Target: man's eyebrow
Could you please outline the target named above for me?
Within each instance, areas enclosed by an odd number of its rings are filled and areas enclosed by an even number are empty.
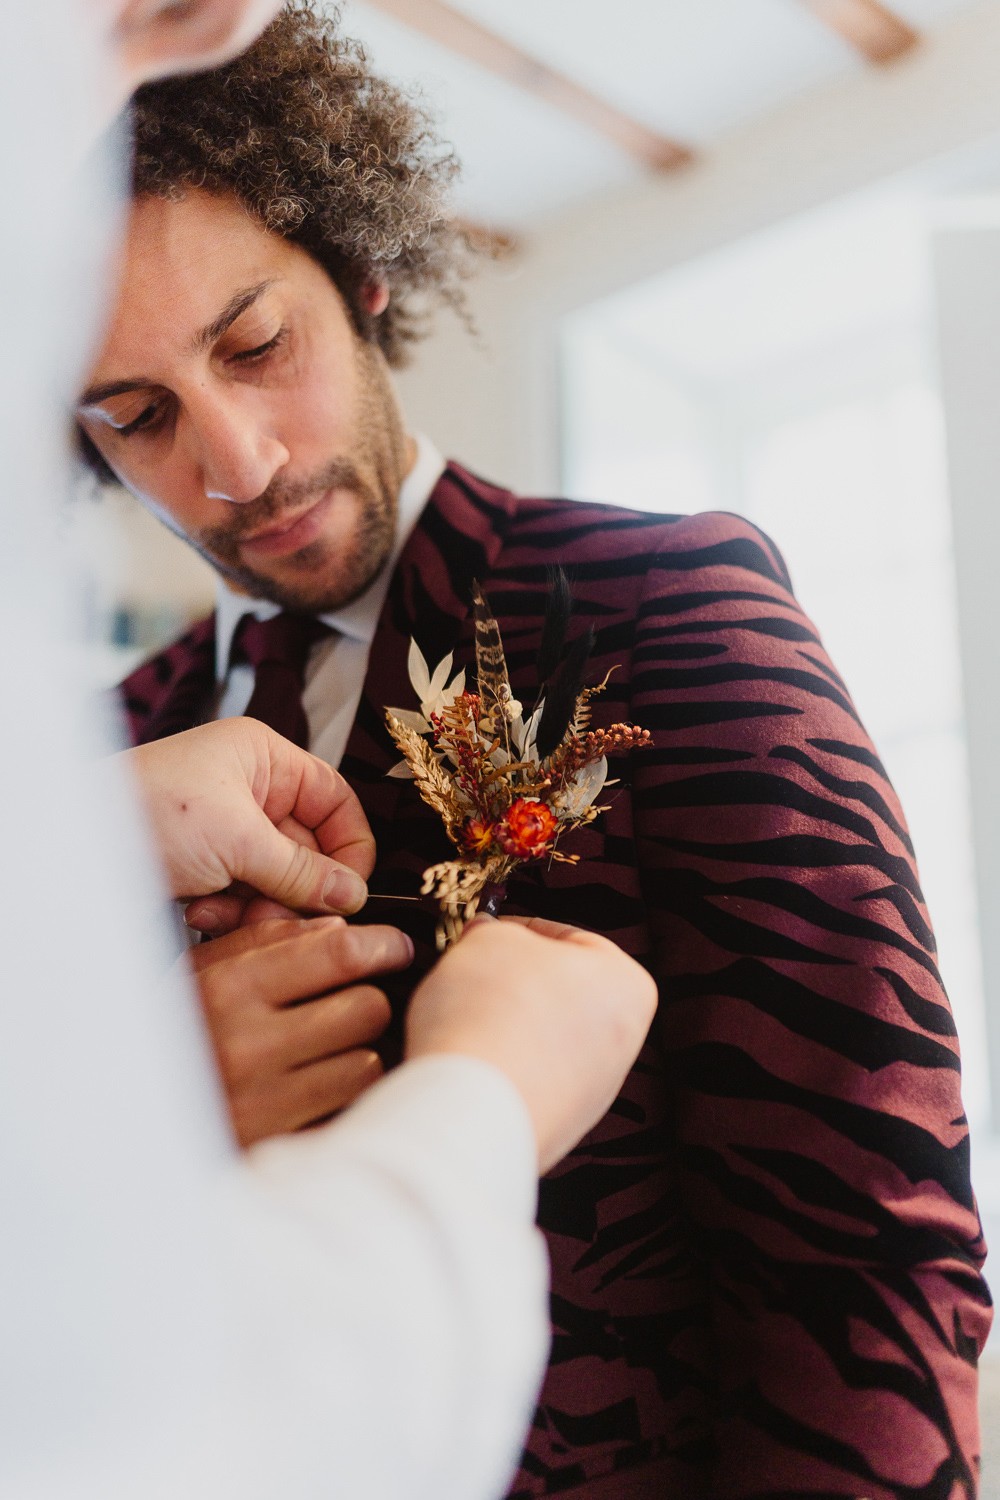
[[[107,400],[119,395],[128,394],[135,391],[149,389],[154,383],[150,379],[141,379],[124,380],[92,386],[82,393],[77,402],[78,409],[96,406]]]
[[[195,353],[202,352],[209,347],[227,331],[232,324],[275,284],[275,278],[270,278],[237,292],[213,321],[197,333],[191,343],[191,351]],[[101,384],[90,387],[82,394],[77,403],[78,408],[96,406],[113,397],[151,388],[156,383],[150,379],[140,377]]]
[[[260,282],[235,294],[219,315],[196,335],[191,344],[192,353],[203,352],[225,333],[233,323],[257,301],[275,283],[273,278]]]

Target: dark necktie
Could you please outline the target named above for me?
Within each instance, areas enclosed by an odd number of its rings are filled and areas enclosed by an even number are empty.
[[[283,611],[269,620],[261,621],[249,614],[242,617],[234,633],[230,657],[230,663],[247,662],[255,669],[255,684],[245,715],[258,719],[302,748],[308,748],[309,728],[302,701],[305,667],[311,646],[332,631],[315,617]]]

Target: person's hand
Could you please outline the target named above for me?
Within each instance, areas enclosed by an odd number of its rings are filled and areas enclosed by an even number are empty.
[[[443,1053],[469,1055],[493,1064],[508,1076],[525,1100],[535,1131],[542,1173],[558,1162],[609,1109],[641,1047],[655,1013],[657,991],[652,977],[611,942],[589,932],[541,920],[476,918],[415,991],[407,1016],[407,1058]]]
[[[223,719],[124,753],[138,783],[173,893],[177,898],[210,897],[188,906],[187,922],[200,931],[219,933],[237,926],[254,896],[269,898],[263,914],[275,914],[281,908],[318,912],[354,913],[365,903],[366,881],[374,865],[375,843],[356,796],[338,772],[251,718]]]
[[[405,968],[414,953],[409,937],[389,926],[348,926],[340,917],[274,920],[247,927],[194,948],[186,958],[192,968],[224,1087],[235,1134],[242,1145],[309,1125],[345,1107],[382,1074],[381,1062],[370,1046],[384,1030],[391,1016],[384,993],[368,981],[381,973]]]

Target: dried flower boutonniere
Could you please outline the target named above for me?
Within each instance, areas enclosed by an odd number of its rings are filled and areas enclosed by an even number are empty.
[[[425,870],[422,894],[435,897],[439,908],[438,946],[445,947],[520,862],[545,859],[574,863],[580,858],[557,847],[562,834],[590,823],[603,809],[595,801],[607,781],[607,754],[650,743],[649,732],[633,725],[615,724],[608,729],[591,729],[591,700],[606,687],[609,675],[597,686],[582,685],[595,635],[591,626],[563,652],[572,603],[564,572],[558,569],[553,578],[537,662],[539,686],[535,704],[526,716],[511,692],[502,642],[495,617],[477,583],[473,592],[477,690],[467,690],[464,670],[449,680],[454,660],[450,654],[431,673],[415,641],[410,645],[408,668],[421,710],[386,709],[387,727],[405,759],[388,774],[412,777],[422,798],[439,813],[458,856]]]

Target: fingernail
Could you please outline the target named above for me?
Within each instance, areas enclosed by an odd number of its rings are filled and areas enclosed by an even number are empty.
[[[222,926],[221,920],[217,914],[210,909],[201,910],[188,908],[185,912],[184,917],[185,923],[193,929],[203,933],[212,933],[220,930]]]
[[[336,912],[355,912],[363,906],[367,898],[367,887],[365,882],[353,871],[345,867],[341,867],[331,872],[327,878],[322,894],[323,904],[329,909]]]

